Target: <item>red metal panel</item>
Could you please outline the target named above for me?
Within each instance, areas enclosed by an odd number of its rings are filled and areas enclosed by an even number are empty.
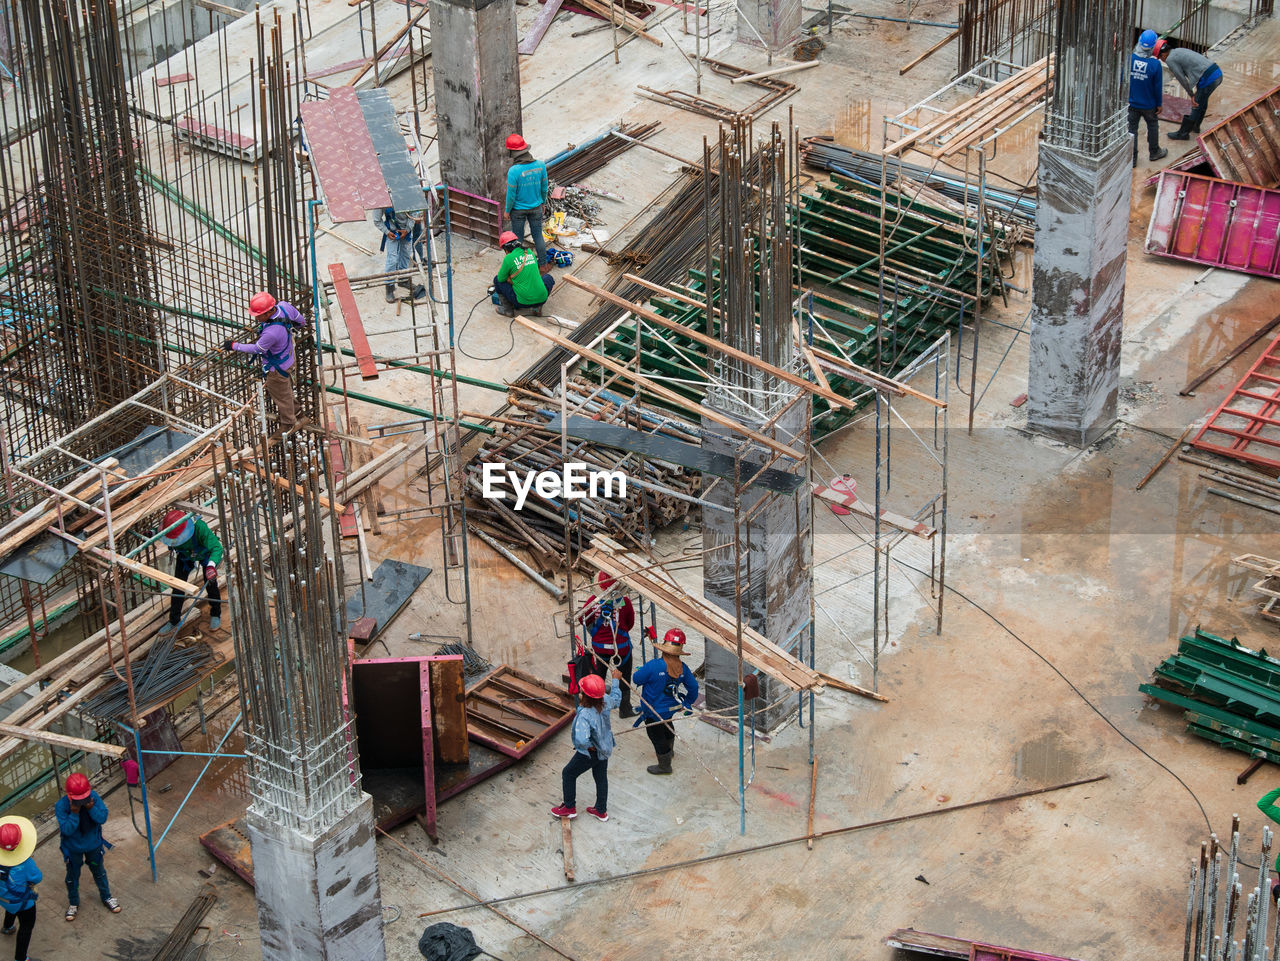
[[[1202,134],[1198,140],[1213,170],[1224,179],[1266,187],[1280,187],[1280,85]]]
[[[366,210],[380,209],[391,205],[391,198],[364,115],[357,99],[356,91],[350,87],[340,87],[332,90],[329,101],[343,143],[354,168],[357,196]]]
[[[368,131],[353,91],[339,88],[325,101],[309,101],[299,105],[308,144],[322,188],[331,219],[336,223],[363,221],[367,210],[380,209],[390,205],[390,198]]]
[[[367,338],[343,264],[329,264],[329,272],[334,282],[335,294],[345,323],[362,379],[367,380],[378,379],[379,372],[373,358],[370,345]]]
[[[1277,337],[1267,348],[1191,442],[1192,446],[1239,460],[1273,469],[1280,469],[1280,337]]]
[[[1271,277],[1280,277],[1280,191],[1164,169],[1160,176],[1145,248],[1147,253]]]
[[[419,658],[419,680],[421,695],[421,718],[425,807],[422,817],[422,825],[432,840],[437,839],[435,766],[430,676],[429,671],[431,657]]]

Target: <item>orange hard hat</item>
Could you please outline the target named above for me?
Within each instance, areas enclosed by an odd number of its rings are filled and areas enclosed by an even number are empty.
[[[505,142],[507,150],[523,150],[528,148],[528,144],[520,134],[512,134],[507,137]]]
[[[251,316],[256,317],[260,316],[269,312],[277,305],[278,301],[273,296],[266,292],[259,292],[250,299],[249,307]]]
[[[66,780],[65,787],[67,795],[73,800],[82,800],[89,797],[91,793],[91,785],[86,775],[78,772],[69,775]]]
[[[510,244],[518,242],[518,238],[514,232],[510,231],[505,231],[499,235],[499,246],[505,248]]]
[[[604,679],[598,675],[594,674],[589,674],[580,680],[579,686],[583,694],[588,697],[597,699],[603,697],[606,689]]]

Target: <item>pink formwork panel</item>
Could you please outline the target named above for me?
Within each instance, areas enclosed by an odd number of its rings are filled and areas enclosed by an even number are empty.
[[[1275,278],[1280,276],[1280,191],[1172,170],[1163,170],[1160,176],[1144,249],[1151,254]]]
[[[336,90],[329,100],[304,102],[299,107],[307,143],[332,221],[336,223],[363,221],[367,211],[389,206],[391,201],[369,133],[354,97],[354,90],[347,97]]]

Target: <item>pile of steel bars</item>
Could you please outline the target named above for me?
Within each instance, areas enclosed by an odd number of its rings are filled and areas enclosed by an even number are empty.
[[[644,124],[623,124],[586,143],[563,151],[547,161],[548,178],[551,182],[564,185],[575,184],[597,172],[611,161],[634,146],[636,141],[643,141],[654,135],[662,125],[659,121]]]
[[[193,900],[181,919],[165,939],[152,957],[150,961],[183,961],[188,955],[188,949],[196,932],[202,925],[205,917],[218,899],[217,891],[211,884],[205,884]],[[203,949],[201,945],[198,957],[203,957]]]
[[[213,657],[210,647],[205,642],[175,647],[175,631],[162,637],[142,661],[133,666],[134,695],[138,713],[146,713],[148,707],[167,702],[175,694],[192,685],[203,674]],[[84,713],[104,719],[121,719],[130,717],[131,707],[127,685],[123,680],[117,680],[99,694],[81,704]],[[110,671],[102,676],[108,680],[118,676]]]

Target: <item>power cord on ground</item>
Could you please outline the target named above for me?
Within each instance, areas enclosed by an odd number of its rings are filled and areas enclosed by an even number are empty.
[[[513,351],[515,346],[514,333],[515,316],[511,317],[508,324],[508,335],[510,342],[509,346],[501,353],[491,357],[483,357],[472,354],[465,349],[462,345],[463,336],[475,311],[479,305],[491,299],[491,294],[487,293],[472,306],[457,335],[456,342],[457,350],[470,359],[485,362],[503,359]],[[554,316],[546,317],[559,327],[563,329],[567,326]]]

